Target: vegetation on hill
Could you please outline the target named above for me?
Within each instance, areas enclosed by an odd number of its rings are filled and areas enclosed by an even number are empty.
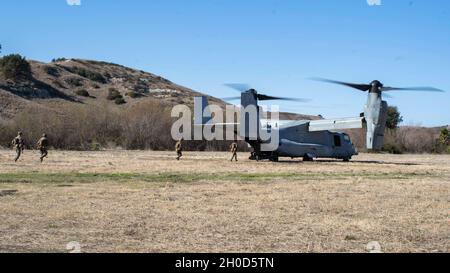
[[[83,68],[82,68],[74,66],[72,67],[63,67],[70,72],[78,75],[85,78],[92,80],[92,81],[104,84],[107,82],[106,78],[100,73]]]
[[[76,95],[84,97],[90,97],[90,95],[88,91],[84,89],[79,90],[75,91]]]
[[[123,97],[118,90],[114,88],[110,88],[108,91],[108,94],[107,99],[110,100],[114,100],[118,98],[123,98]]]
[[[20,80],[25,80],[31,78],[31,68],[29,62],[25,58],[20,55],[16,54],[11,54],[13,55],[8,55],[0,58],[0,72],[3,77],[9,80],[17,81]]]
[[[126,102],[123,96],[118,90],[114,88],[111,88],[108,90],[108,94],[107,99],[113,101],[118,105],[121,105],[126,103]]]
[[[144,96],[142,94],[137,92],[131,91],[132,92],[127,92],[126,95],[131,98],[140,98]]]
[[[66,78],[65,81],[68,84],[72,87],[79,87],[83,86],[83,79],[82,79],[78,77],[68,77],[70,78]]]
[[[65,58],[55,58],[50,62],[54,63],[67,61],[67,59]]]
[[[126,104],[126,102],[122,95],[118,96],[120,97],[115,98],[114,102],[118,105]]]

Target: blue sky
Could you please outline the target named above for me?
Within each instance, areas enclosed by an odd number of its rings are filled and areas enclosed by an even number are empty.
[[[376,78],[391,86],[417,86],[430,85],[449,91],[444,94],[418,93],[395,93],[388,102],[399,107],[407,125],[423,125],[430,126],[450,124],[450,0],[382,0],[382,6],[369,6],[366,0],[131,0],[81,0],[81,6],[69,6],[65,0],[5,0],[1,2],[0,42],[3,46],[2,54],[19,53],[30,59],[48,61],[56,57],[71,57],[109,61],[159,74],[177,83],[217,97],[235,96],[223,83],[243,82],[272,95],[312,98],[312,103],[281,103],[281,110],[311,114],[321,114],[328,118],[359,116],[366,101],[366,94],[341,87],[310,81],[308,77],[321,77],[356,82],[369,82]]]

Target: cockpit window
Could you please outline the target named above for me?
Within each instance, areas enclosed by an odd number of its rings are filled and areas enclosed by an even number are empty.
[[[351,142],[351,140],[349,136],[348,135],[344,135],[344,140],[347,142]]]

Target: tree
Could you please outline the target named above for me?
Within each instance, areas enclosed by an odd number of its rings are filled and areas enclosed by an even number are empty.
[[[0,72],[5,78],[13,80],[23,79],[27,79],[31,77],[31,68],[29,62],[25,58],[18,54],[11,54],[4,57],[0,59]]]
[[[402,118],[400,111],[399,113],[398,107],[393,106],[389,106],[387,112],[387,116],[386,127],[389,129],[393,130],[397,128],[398,128],[399,124],[403,122],[403,116]]]
[[[447,146],[450,145],[450,133],[448,129],[446,128],[442,129],[441,131],[439,140],[440,144]]]

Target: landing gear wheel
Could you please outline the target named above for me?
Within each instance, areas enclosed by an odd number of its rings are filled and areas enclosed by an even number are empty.
[[[307,154],[305,154],[303,158],[303,161],[307,162],[311,162],[314,161],[314,158]]]
[[[348,158],[343,158],[343,161],[346,162],[350,162],[351,158],[352,157],[346,157]]]

